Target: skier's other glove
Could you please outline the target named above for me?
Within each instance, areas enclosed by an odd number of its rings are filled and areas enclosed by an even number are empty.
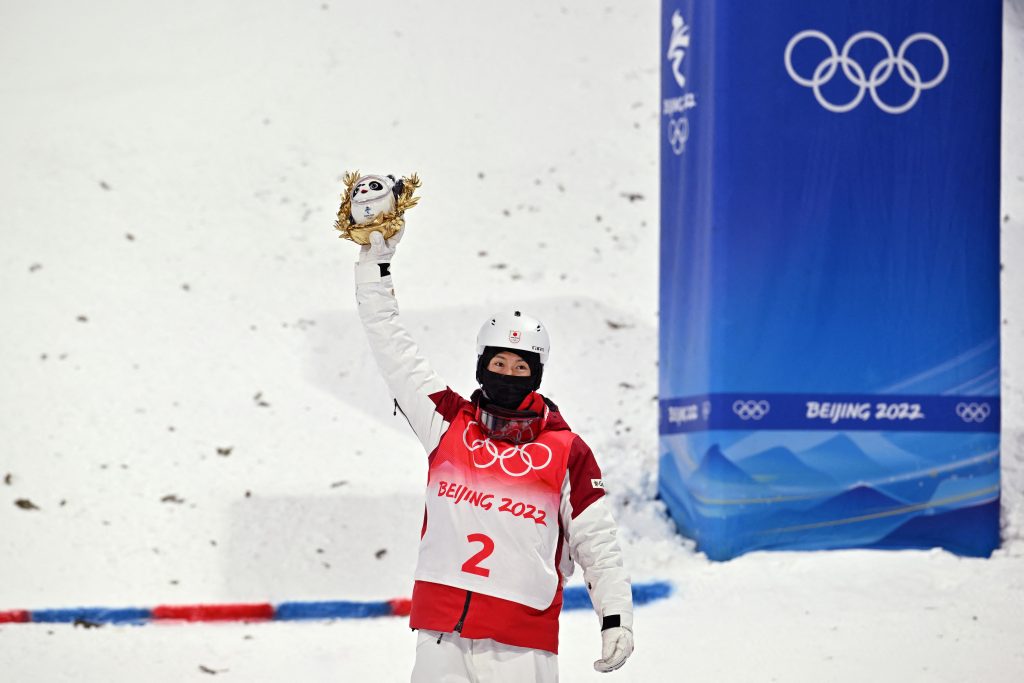
[[[370,244],[361,246],[358,264],[374,263],[378,264],[383,263],[390,263],[394,255],[398,245],[402,238],[404,233],[404,226],[388,240],[385,240],[382,234],[378,230],[369,234]]]
[[[594,662],[594,669],[599,672],[607,673],[620,668],[633,651],[633,632],[627,627],[617,626],[602,631],[602,658]]]

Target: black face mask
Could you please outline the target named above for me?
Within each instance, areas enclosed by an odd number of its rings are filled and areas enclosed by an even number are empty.
[[[529,393],[539,388],[543,374],[543,366],[540,362],[538,354],[526,351],[513,351],[523,358],[530,367],[532,373],[525,377],[500,374],[489,370],[488,366],[493,357],[504,349],[488,346],[478,358],[477,365],[476,378],[483,390],[485,400],[496,406],[510,410],[516,410]]]
[[[515,376],[496,373],[485,368],[478,373],[478,380],[481,384],[485,398],[490,403],[509,410],[517,410],[522,402],[537,386],[537,378],[533,376]]]

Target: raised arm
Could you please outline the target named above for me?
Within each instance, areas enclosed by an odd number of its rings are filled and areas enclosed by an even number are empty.
[[[361,320],[379,369],[397,403],[425,450],[430,453],[438,442],[446,426],[440,410],[443,403],[450,401],[450,391],[421,355],[412,337],[401,322],[390,270],[390,264],[402,232],[387,240],[378,232],[372,232],[371,244],[363,246],[355,270],[356,297]]]

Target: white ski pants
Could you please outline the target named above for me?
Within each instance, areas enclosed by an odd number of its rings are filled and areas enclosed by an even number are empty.
[[[439,644],[437,631],[418,631],[415,662],[410,683],[558,683],[557,655],[546,651],[503,644],[490,639],[466,639],[455,633],[444,633]]]

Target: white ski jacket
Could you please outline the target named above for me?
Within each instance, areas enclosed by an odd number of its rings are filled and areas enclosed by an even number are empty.
[[[410,619],[411,628],[445,632],[458,631],[465,638],[490,638],[506,644],[557,652],[558,615],[562,604],[562,589],[573,570],[574,561],[580,565],[592,603],[603,629],[619,625],[632,629],[632,602],[630,580],[623,566],[616,525],[605,503],[602,475],[589,447],[569,428],[554,405],[545,399],[549,409],[546,426],[535,441],[518,446],[489,440],[476,422],[476,405],[449,389],[423,358],[400,317],[388,266],[363,262],[356,265],[356,292],[359,314],[379,368],[400,409],[428,455],[426,504]]]

